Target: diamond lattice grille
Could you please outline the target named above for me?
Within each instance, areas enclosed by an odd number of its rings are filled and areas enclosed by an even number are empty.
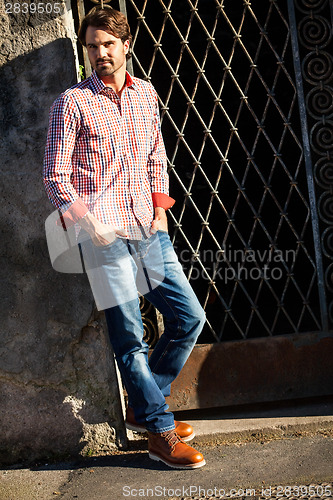
[[[320,330],[316,268],[313,255],[311,221],[299,128],[299,120],[292,62],[289,28],[285,2],[262,0],[258,1],[178,0],[127,0],[127,12],[134,36],[133,60],[135,75],[152,81],[160,97],[162,128],[169,160],[171,195],[178,200],[170,215],[174,226],[173,237],[176,248],[189,279],[207,313],[207,327],[200,340],[206,342]]]

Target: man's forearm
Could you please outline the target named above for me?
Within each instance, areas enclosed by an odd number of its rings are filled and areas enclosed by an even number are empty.
[[[167,233],[168,229],[168,223],[167,219],[166,210],[165,209],[160,207],[156,207],[154,210],[154,219],[152,225],[152,229],[156,231],[159,230],[166,231]]]

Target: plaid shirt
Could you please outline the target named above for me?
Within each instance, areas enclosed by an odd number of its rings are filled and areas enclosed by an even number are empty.
[[[44,185],[50,200],[61,212],[67,226],[79,221],[89,211],[102,222],[125,230],[132,238],[141,237],[140,225],[148,232],[154,216],[154,207],[158,206],[169,209],[175,201],[167,195],[169,184],[165,149],[161,134],[157,95],[153,85],[126,73],[126,82],[120,98],[110,87],[105,86],[94,71],[91,77],[75,85],[60,95],[51,108],[49,128],[44,160]]]

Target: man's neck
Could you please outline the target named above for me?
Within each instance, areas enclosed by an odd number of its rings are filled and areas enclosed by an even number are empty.
[[[118,95],[120,95],[125,85],[126,81],[126,70],[123,71],[118,73],[114,75],[106,76],[101,76],[100,78],[107,87],[111,87]]]

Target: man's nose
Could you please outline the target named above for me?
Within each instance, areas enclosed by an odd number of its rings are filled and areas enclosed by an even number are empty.
[[[107,54],[107,50],[105,46],[101,45],[97,48],[97,54],[98,58],[104,58]]]

